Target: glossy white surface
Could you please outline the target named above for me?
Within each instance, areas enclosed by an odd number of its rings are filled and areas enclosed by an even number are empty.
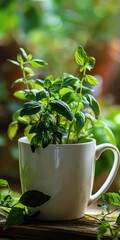
[[[50,200],[43,205],[39,208],[35,209],[35,211],[39,209],[41,213],[40,218],[44,220],[67,220],[79,218],[83,216],[86,209],[87,205],[98,199],[103,191],[106,191],[112,182],[115,176],[119,166],[119,152],[116,147],[110,144],[102,144],[97,146],[94,140],[90,142],[80,144],[56,145],[50,145],[44,149],[40,148],[36,149],[35,153],[32,153],[28,140],[24,137],[19,139],[18,143],[19,147],[19,160],[20,172],[22,191],[33,190],[33,189],[38,190],[46,194],[51,196]],[[110,174],[107,180],[99,191],[93,195],[91,195],[93,186],[94,178],[95,161],[99,157],[102,152],[108,148],[112,150],[114,154],[114,163]]]

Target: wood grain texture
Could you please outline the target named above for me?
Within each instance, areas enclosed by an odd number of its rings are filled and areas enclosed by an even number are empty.
[[[98,221],[93,218],[92,217],[96,216],[99,220],[100,214],[100,210],[99,210],[95,208],[90,209],[88,208],[85,216],[82,218],[76,220],[66,221],[39,221],[37,220],[30,224],[22,225],[18,226],[14,226],[6,230],[3,230],[4,222],[5,224],[5,219],[2,217],[0,217],[0,239],[5,238],[13,240],[29,240],[27,239],[34,240],[92,240],[97,239],[97,229],[99,225],[99,221]],[[102,239],[108,239],[108,237],[107,236]],[[113,221],[113,218],[110,219]],[[120,235],[119,238],[120,240]]]
[[[17,240],[22,239],[27,240],[25,239],[44,240],[68,240],[66,239],[73,240],[82,240],[80,239],[86,240],[90,239],[88,240],[96,239],[97,235],[97,231],[98,223],[94,220],[86,216],[82,218],[81,219],[68,221],[54,222],[47,222],[37,221],[32,224],[27,225],[15,226],[9,229],[5,230],[3,230],[4,219],[1,219],[0,230],[0,237],[6,237],[10,239],[15,239]]]

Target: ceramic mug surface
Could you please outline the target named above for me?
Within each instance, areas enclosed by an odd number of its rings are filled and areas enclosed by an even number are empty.
[[[95,201],[100,197],[101,193],[105,192],[111,184],[118,170],[120,161],[119,151],[114,145],[106,143],[107,144],[101,144],[96,146],[96,142],[92,139],[91,141],[81,144],[51,145],[45,148],[37,148],[34,153],[32,153],[29,142],[26,137],[23,137],[18,140],[19,152],[19,163],[20,173],[22,192],[29,190],[38,190],[50,196],[50,200],[38,208],[33,209],[33,211],[40,210],[40,219],[45,220],[70,220],[79,218],[83,216],[85,212],[87,206]],[[92,195],[92,191],[94,182],[95,162],[100,157],[101,153],[107,149],[111,150],[114,155],[114,160],[112,168],[107,179],[100,189],[96,193]]]

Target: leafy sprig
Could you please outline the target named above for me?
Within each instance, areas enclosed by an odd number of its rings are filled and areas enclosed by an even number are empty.
[[[87,54],[83,48],[80,45],[75,52],[75,62],[79,65],[80,73],[80,78],[64,72],[63,76],[59,76],[55,78],[51,75],[47,76],[43,79],[36,78],[36,70],[47,65],[47,63],[40,59],[34,59],[31,54],[27,54],[23,48],[20,48],[21,54],[17,54],[17,61],[11,60],[9,61],[21,69],[22,77],[21,77],[13,82],[12,87],[21,82],[24,88],[14,92],[14,96],[19,99],[24,101],[22,107],[13,114],[12,121],[9,126],[8,131],[8,135],[11,139],[17,134],[19,123],[26,125],[25,130],[25,134],[31,142],[32,151],[35,151],[35,147],[45,147],[52,143],[56,144],[67,143],[78,143],[89,137],[93,136],[92,129],[95,127],[102,127],[109,140],[115,145],[115,140],[111,131],[107,127],[105,123],[99,119],[100,109],[98,101],[95,98],[92,93],[92,87],[96,86],[98,83],[96,78],[88,73],[95,65],[95,59]]]
[[[120,216],[119,212],[118,215],[111,222],[111,218],[109,218],[110,215],[111,217],[113,213],[117,211],[119,211],[120,207],[120,195],[118,193],[112,192],[108,192],[110,193],[105,193],[101,195],[103,202],[103,204],[98,204],[98,206],[102,208],[102,211],[101,216],[99,220],[99,226],[97,232],[97,239],[100,240],[104,237],[103,236],[107,234],[111,240],[117,240],[119,239],[118,235],[120,234]],[[110,207],[111,206],[113,207]]]
[[[0,214],[6,218],[6,223],[5,221],[4,229],[6,229],[14,225],[19,225],[27,222],[34,221],[32,220],[40,214],[40,212],[39,211],[35,211],[35,213],[31,214],[29,213],[28,208],[29,207],[35,208],[42,205],[50,199],[50,196],[36,190],[30,190],[26,192],[25,192],[20,196],[14,196],[9,187],[9,185],[7,181],[2,179],[0,179]]]

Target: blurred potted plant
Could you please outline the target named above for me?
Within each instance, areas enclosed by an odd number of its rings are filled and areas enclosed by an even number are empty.
[[[14,96],[24,101],[21,108],[16,111],[13,115],[13,120],[10,124],[8,130],[8,136],[12,139],[17,132],[19,123],[27,125],[24,132],[26,136],[18,139],[19,147],[20,173],[22,189],[23,192],[33,189],[41,190],[51,197],[49,201],[40,208],[40,218],[50,220],[65,220],[77,218],[83,216],[87,205],[98,199],[101,193],[107,189],[113,180],[119,165],[119,153],[115,145],[114,137],[112,133],[105,123],[98,119],[100,111],[99,105],[97,101],[91,93],[91,88],[84,85],[85,82],[90,86],[98,85],[95,77],[87,73],[94,67],[95,59],[87,54],[81,45],[75,50],[75,59],[80,69],[81,79],[65,72],[62,77],[55,78],[51,75],[47,76],[43,79],[35,78],[35,71],[32,69],[47,66],[46,62],[40,59],[34,59],[31,54],[27,54],[23,48],[21,48],[21,54],[17,54],[17,61],[9,60],[14,64],[18,66],[22,72],[22,77],[14,81],[12,87],[19,83],[24,83],[26,89],[15,91]],[[114,153],[114,161],[112,169],[108,178],[98,192],[92,195],[93,180],[95,164],[95,159],[99,158],[100,154],[108,148]],[[97,147],[92,132],[92,128],[101,126],[113,144],[102,144]]]

